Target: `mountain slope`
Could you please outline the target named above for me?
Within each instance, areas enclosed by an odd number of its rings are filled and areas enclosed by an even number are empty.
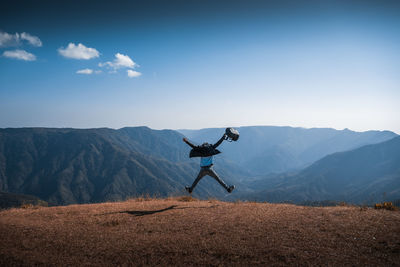
[[[155,131],[143,126],[136,128],[124,128],[120,130],[105,129],[48,129],[38,128],[4,129],[0,130],[0,189],[7,192],[20,193],[34,195],[53,204],[64,204],[98,202],[110,200],[118,200],[146,194],[164,196],[181,193],[185,185],[191,184],[198,171],[197,163],[187,157],[189,149],[182,141],[182,135],[173,131]],[[224,191],[212,179],[204,179],[196,190],[196,195],[203,197],[224,195]],[[232,173],[234,169],[220,166],[219,171],[231,181],[235,179]]]
[[[20,207],[24,205],[42,206],[46,206],[49,204],[48,203],[34,196],[21,194],[17,194],[2,192],[0,192],[0,210],[15,207]]]
[[[316,162],[309,167],[296,174],[291,175],[269,176],[254,183],[252,187],[267,188],[255,195],[258,200],[277,201],[291,201],[295,202],[332,200],[341,201],[345,201],[362,204],[370,204],[374,202],[400,199],[400,137],[396,137],[392,139],[378,144],[364,146],[360,148],[350,151],[337,153],[330,155]]]
[[[270,173],[284,172],[303,168],[320,159],[332,153],[350,150],[365,145],[379,143],[390,139],[398,135],[388,131],[378,131],[356,132],[345,129],[340,131],[326,128],[314,128],[310,129],[287,127],[263,126],[254,126],[252,127],[239,127],[240,136],[239,140],[231,145],[226,143],[222,144],[221,148],[225,153],[220,156],[229,161],[238,163],[240,167],[249,171],[254,175],[263,175]],[[205,141],[212,142],[216,141],[224,132],[224,128],[209,128],[211,129],[191,130],[180,130],[180,132],[189,138],[200,143]]]

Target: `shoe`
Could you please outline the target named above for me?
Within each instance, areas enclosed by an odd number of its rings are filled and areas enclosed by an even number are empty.
[[[230,193],[236,188],[234,187],[236,186],[232,185],[227,189],[228,193]]]
[[[185,186],[186,191],[190,194],[192,193],[192,188],[187,186]]]

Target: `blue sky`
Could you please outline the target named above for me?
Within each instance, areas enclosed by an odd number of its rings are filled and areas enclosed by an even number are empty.
[[[0,127],[28,127],[32,126],[89,128],[94,127],[109,127],[114,128],[143,125],[158,129],[164,128],[175,129],[254,125],[285,125],[289,126],[347,128],[358,131],[373,130],[392,130],[400,134],[400,4],[394,1],[81,1],[77,4],[71,1],[2,1],[0,11]]]

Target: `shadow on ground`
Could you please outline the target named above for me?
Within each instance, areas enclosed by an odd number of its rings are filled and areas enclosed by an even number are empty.
[[[178,206],[175,205],[173,205],[171,206],[163,209],[157,210],[152,210],[148,211],[144,210],[145,211],[122,211],[118,213],[125,213],[136,216],[140,216],[151,215],[156,213],[160,213],[165,211],[174,209]]]
[[[177,205],[173,205],[171,206],[163,209],[155,210],[128,210],[124,211],[107,213],[101,214],[100,215],[114,214],[118,214],[125,213],[135,216],[141,216],[150,215],[163,212],[174,209],[176,210],[179,209],[191,209],[210,208],[214,208],[219,206],[220,205],[215,205],[208,207],[178,207]]]

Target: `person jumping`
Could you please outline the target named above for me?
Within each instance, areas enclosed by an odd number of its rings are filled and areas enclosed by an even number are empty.
[[[197,184],[204,176],[208,175],[212,177],[222,186],[226,189],[229,194],[235,189],[235,185],[228,186],[217,174],[214,170],[212,166],[213,166],[213,156],[222,152],[216,149],[224,140],[228,139],[227,133],[225,134],[213,145],[206,143],[201,144],[203,145],[197,146],[191,143],[187,138],[183,138],[183,141],[187,144],[192,148],[189,157],[201,157],[200,164],[201,169],[197,177],[193,182],[192,186],[184,186],[188,193],[192,193],[192,192]]]

